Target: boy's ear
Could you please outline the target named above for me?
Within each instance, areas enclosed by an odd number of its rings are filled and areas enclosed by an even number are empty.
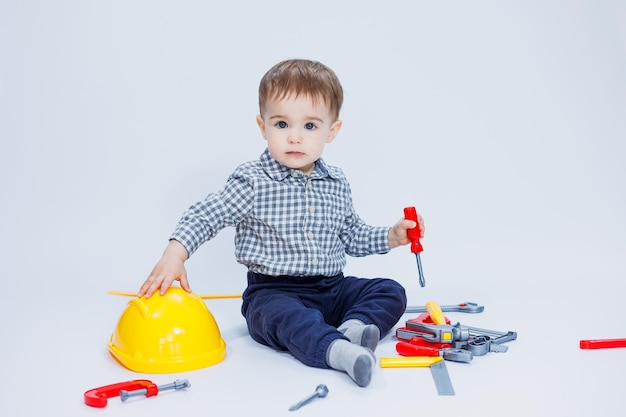
[[[257,115],[256,118],[257,125],[259,126],[261,132],[263,137],[265,138],[265,124],[261,115]]]
[[[329,143],[333,141],[339,132],[342,126],[342,121],[340,120],[336,120],[331,126],[329,135],[325,143]]]

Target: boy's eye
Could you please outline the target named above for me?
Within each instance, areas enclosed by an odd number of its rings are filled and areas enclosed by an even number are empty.
[[[314,123],[308,122],[310,123],[306,123],[304,127],[305,127],[306,130],[314,130],[316,127]]]
[[[287,128],[288,126],[288,124],[287,123],[283,121],[280,121],[276,123],[276,126],[281,129]]]

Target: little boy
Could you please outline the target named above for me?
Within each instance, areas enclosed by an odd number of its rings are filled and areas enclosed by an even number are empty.
[[[406,309],[406,292],[398,282],[384,278],[367,279],[343,275],[347,255],[362,256],[387,252],[392,248],[409,243],[406,230],[416,226],[415,222],[401,219],[392,228],[367,226],[354,210],[349,183],[340,169],[326,164],[321,157],[325,144],[332,142],[342,126],[339,115],[343,100],[343,89],[334,72],[321,63],[307,60],[287,60],[277,64],[263,76],[259,89],[260,112],[256,121],[268,146],[258,160],[242,164],[231,175],[223,188],[190,207],[182,216],[163,255],[139,290],[138,296],[150,297],[158,289],[163,295],[174,281],[179,281],[182,288],[191,292],[183,262],[201,245],[227,226],[236,226],[235,249],[237,261],[248,267],[247,287],[243,294],[242,309],[252,339],[277,350],[288,351],[307,366],[334,369],[345,372],[361,387],[369,385],[376,360],[373,353],[380,338],[396,324]]]

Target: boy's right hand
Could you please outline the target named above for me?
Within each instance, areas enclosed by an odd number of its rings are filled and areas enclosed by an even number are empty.
[[[179,281],[182,288],[188,292],[192,292],[188,282],[184,263],[188,256],[187,251],[181,243],[175,240],[171,240],[158,263],[157,263],[148,277],[142,285],[137,293],[138,297],[144,296],[148,298],[160,289],[160,294],[164,295],[169,287],[173,284],[174,281]]]
[[[392,227],[390,228],[388,236],[389,245],[390,249],[400,246],[407,245],[411,242],[406,231],[419,225],[420,234],[420,238],[424,237],[425,226],[424,225],[424,221],[421,215],[418,215],[418,220],[417,225],[415,221],[402,218]]]

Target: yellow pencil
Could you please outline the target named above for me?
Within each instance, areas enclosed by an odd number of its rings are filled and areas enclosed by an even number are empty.
[[[219,299],[236,298],[240,298],[243,296],[240,294],[207,294],[205,295],[199,295],[200,298],[205,299]],[[133,297],[137,296],[137,293],[113,290],[106,293],[108,294],[123,296],[129,296]]]

